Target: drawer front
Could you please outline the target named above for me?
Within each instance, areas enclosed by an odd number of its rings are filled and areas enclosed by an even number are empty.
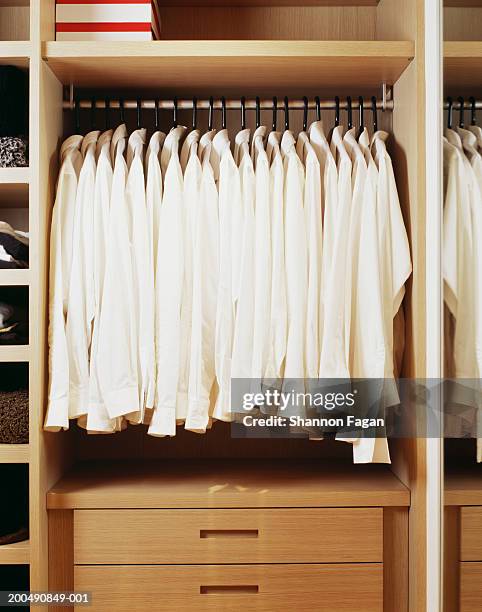
[[[383,612],[383,570],[381,564],[371,564],[357,565],[346,564],[342,565],[300,565],[214,566],[75,566],[75,591],[88,591],[92,593],[92,603],[88,612],[131,612],[135,611],[198,612],[241,612],[261,611],[292,612],[296,610],[315,610],[319,612]]]
[[[240,563],[312,563],[381,562],[383,558],[383,510],[379,508],[331,508],[325,509],[172,510],[79,510],[74,512],[74,559],[76,564],[103,564]]]
[[[480,612],[482,609],[482,563],[464,562],[459,565],[461,570],[460,577],[460,612]]]
[[[461,555],[460,559],[463,561],[482,561],[482,507],[476,506],[472,507],[461,507]]]

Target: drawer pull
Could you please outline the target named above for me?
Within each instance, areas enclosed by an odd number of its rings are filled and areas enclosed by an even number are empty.
[[[255,594],[259,593],[259,585],[204,585],[200,587],[200,594],[222,594],[226,593],[243,594]]]
[[[255,529],[251,530],[200,530],[200,539],[221,538],[247,538],[254,539],[258,538],[259,534],[259,530]]]

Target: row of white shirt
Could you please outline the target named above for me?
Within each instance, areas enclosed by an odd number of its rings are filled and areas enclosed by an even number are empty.
[[[463,392],[464,384],[462,379],[467,379],[467,384],[471,387],[482,378],[482,155],[482,129],[477,126],[471,126],[466,129],[459,128],[446,130],[444,141],[444,175],[445,185],[443,261],[444,295],[446,307],[445,321],[446,355],[446,376],[457,379],[459,392]],[[482,407],[478,406],[478,431],[482,432]],[[477,459],[482,463],[482,440],[478,440]],[[467,403],[463,397],[451,398],[458,403]],[[475,397],[482,397],[477,387]]]
[[[213,419],[231,421],[230,378],[274,380],[285,378],[392,378],[394,374],[394,320],[404,296],[404,284],[411,272],[410,252],[384,132],[378,132],[370,139],[366,129],[357,140],[355,130],[334,129],[329,143],[320,121],[295,138],[291,132],[268,134],[265,128],[238,133],[232,148],[227,130],[201,134],[178,126],[167,135],[154,132],[144,153],[146,130],[138,129],[128,137],[124,124],[113,131],[69,137],[61,147],[61,166],[52,223],[50,301],[50,382],[46,429],[67,429],[71,418],[91,432],[115,432],[130,423],[148,423],[150,435],[174,436],[179,422],[191,431],[205,432]],[[355,462],[389,461],[386,440],[359,440],[354,445]]]

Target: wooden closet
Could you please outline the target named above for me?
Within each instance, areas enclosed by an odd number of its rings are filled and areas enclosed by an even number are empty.
[[[0,448],[0,460],[30,463],[30,542],[13,552],[0,549],[0,563],[29,563],[32,590],[89,590],[94,596],[93,610],[283,610],[304,609],[376,612],[424,611],[426,604],[426,445],[424,439],[390,440],[392,466],[352,466],[350,445],[302,440],[231,440],[229,427],[218,422],[205,437],[182,431],[173,439],[152,439],[141,426],[113,436],[89,436],[75,427],[60,435],[42,431],[47,389],[47,317],[49,230],[61,140],[73,131],[72,114],[61,109],[72,85],[76,94],[173,97],[240,96],[381,96],[383,82],[391,88],[396,109],[380,118],[393,135],[390,144],[404,217],[409,233],[414,271],[405,296],[406,335],[403,377],[426,377],[425,246],[425,129],[424,110],[424,0],[306,0],[300,3],[283,0],[215,1],[185,0],[161,2],[162,41],[133,43],[55,42],[55,0],[0,0],[0,40],[0,62],[22,66],[30,75],[30,170],[0,172],[0,208],[18,206],[28,209],[31,244],[29,271],[0,272],[0,284],[26,284],[29,288],[31,338],[29,347],[0,348],[1,361],[28,361],[30,365],[30,443],[26,449]],[[4,15],[22,15],[23,27],[18,29],[16,20],[3,20]]]

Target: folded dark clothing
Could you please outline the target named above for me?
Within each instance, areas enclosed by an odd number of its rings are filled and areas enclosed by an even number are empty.
[[[21,444],[28,443],[29,439],[29,396],[27,388],[19,390],[6,392],[0,391],[0,444]]]
[[[0,546],[14,543],[22,541],[27,540],[29,536],[29,531],[27,526],[20,528],[14,532],[6,535],[0,536]]]
[[[6,304],[0,301],[0,344],[6,345],[19,344],[28,344],[28,309],[26,306]]]
[[[29,248],[28,244],[24,244],[21,240],[11,234],[0,230],[0,245],[4,247],[5,251],[12,257],[16,260],[28,263],[29,259]]]
[[[25,267],[22,262],[14,261],[4,261],[0,259],[0,269],[24,269]]]
[[[0,137],[0,167],[27,167],[28,165],[27,142],[21,138],[8,136],[6,137]]]

